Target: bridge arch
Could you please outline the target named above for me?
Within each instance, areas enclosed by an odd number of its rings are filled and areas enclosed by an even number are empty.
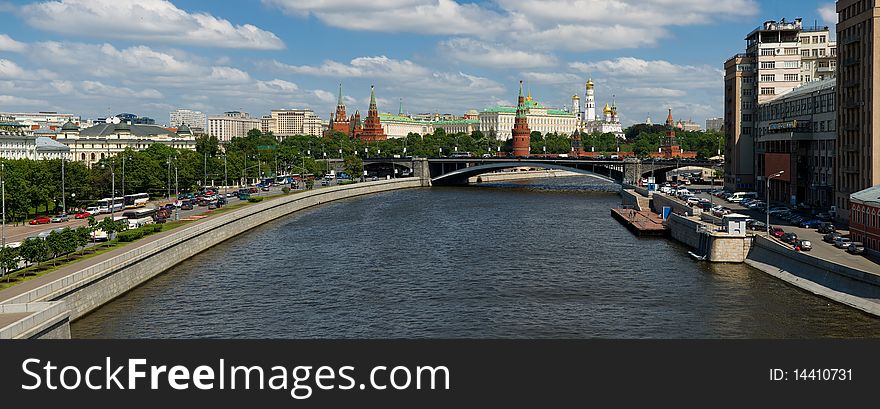
[[[461,184],[466,184],[468,179],[472,177],[493,172],[498,170],[525,167],[536,167],[567,171],[593,177],[608,182],[615,184],[620,184],[620,182],[608,176],[597,173],[593,171],[559,164],[536,162],[494,162],[491,163],[461,168],[436,176],[432,175],[432,184],[440,185]]]

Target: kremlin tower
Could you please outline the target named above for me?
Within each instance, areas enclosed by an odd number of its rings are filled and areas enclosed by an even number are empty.
[[[374,86],[371,86],[371,98],[367,117],[363,124],[363,128],[358,137],[364,141],[373,141],[386,140],[387,138],[381,125],[378,113],[374,90]]]
[[[347,120],[344,102],[343,103],[342,85],[340,82],[339,89],[338,100],[335,115],[331,115],[330,120],[330,130],[347,134],[350,134],[350,124]]]
[[[586,91],[585,96],[583,121],[596,121],[596,109],[594,91],[594,84],[591,78],[586,82]]]
[[[520,82],[519,94],[514,126],[512,130],[513,140],[513,156],[520,157],[527,157],[530,153],[530,130],[527,121],[527,114],[525,104],[525,99],[522,90],[522,80]]]
[[[650,157],[665,158],[663,159],[686,158],[696,158],[696,152],[683,151],[677,143],[675,123],[670,108],[666,123],[667,134],[663,139],[662,145],[658,153],[652,153]]]

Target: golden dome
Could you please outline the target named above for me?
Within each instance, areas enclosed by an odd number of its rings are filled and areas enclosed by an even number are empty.
[[[588,89],[592,89],[594,87],[594,83],[593,83],[592,79],[589,79],[586,84],[586,86]]]
[[[603,112],[606,114],[610,114],[612,113],[612,109],[607,102],[603,110]]]

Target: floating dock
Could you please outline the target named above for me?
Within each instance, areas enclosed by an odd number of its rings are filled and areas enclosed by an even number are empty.
[[[667,227],[663,224],[663,220],[660,216],[648,211],[640,211],[633,209],[616,208],[611,210],[612,216],[625,225],[635,234],[639,236],[664,236],[667,232]]]

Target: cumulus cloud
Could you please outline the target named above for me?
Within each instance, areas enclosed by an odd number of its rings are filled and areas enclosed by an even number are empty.
[[[824,23],[832,27],[836,25],[838,21],[838,15],[835,7],[835,3],[831,2],[818,7],[817,12],[822,19]]]
[[[330,60],[324,61],[321,65],[315,66],[304,65],[300,66],[289,65],[276,61],[272,61],[265,65],[274,69],[289,73],[344,78],[360,78],[364,77],[373,78],[385,78],[421,76],[430,74],[430,70],[411,61],[392,59],[385,56],[373,56],[371,57],[360,57],[353,59],[348,64]]]
[[[440,42],[439,48],[442,54],[450,58],[473,65],[495,68],[527,68],[546,67],[556,65],[557,61],[556,57],[550,54],[517,50],[498,43],[489,43],[468,38],[456,38]]]
[[[19,10],[26,22],[34,28],[51,31],[67,35],[80,35],[131,40],[189,44],[210,47],[277,50],[284,48],[284,43],[274,34],[250,24],[236,25],[227,20],[218,18],[206,13],[192,13],[179,9],[168,0],[59,0],[40,2],[24,6]]]
[[[0,78],[5,79],[34,80],[51,78],[56,75],[50,71],[43,69],[31,70],[27,70],[12,61],[4,59],[0,59]]]
[[[567,84],[567,85],[579,83],[582,79],[580,76],[570,73],[548,72],[526,72],[521,73],[521,77],[528,82],[532,83],[547,84]]]
[[[157,90],[149,88],[137,91],[130,88],[119,86],[108,85],[98,81],[93,81],[87,80],[81,82],[79,85],[80,90],[84,93],[103,97],[130,97],[154,99],[162,98],[162,94]]]
[[[9,95],[0,95],[0,106],[8,106],[12,107],[25,106],[47,106],[49,101],[38,99],[32,99]]]
[[[9,36],[5,34],[0,34],[0,51],[17,52],[21,52],[25,50],[25,44],[21,42],[17,41],[13,39]]]

